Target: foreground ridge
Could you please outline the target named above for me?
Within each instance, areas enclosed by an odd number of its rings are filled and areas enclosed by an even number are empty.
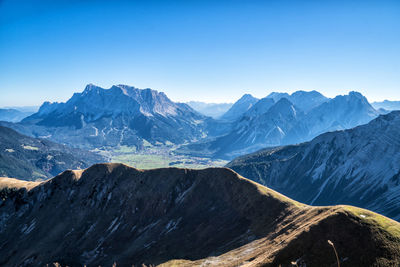
[[[135,264],[152,264],[166,266],[193,266],[205,264],[215,266],[235,266],[242,263],[248,266],[291,266],[291,262],[305,263],[309,266],[331,266],[336,264],[336,257],[328,240],[335,244],[342,266],[395,266],[400,264],[400,224],[385,217],[366,210],[348,206],[314,207],[304,205],[243,177],[228,168],[212,168],[201,170],[170,168],[143,171],[120,164],[95,164],[84,171],[67,171],[43,183],[22,182],[7,178],[0,178],[0,266],[41,266],[55,262],[70,266],[111,266],[115,261],[119,267]]]

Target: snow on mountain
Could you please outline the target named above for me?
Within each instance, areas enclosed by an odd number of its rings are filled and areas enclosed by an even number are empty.
[[[310,92],[300,90],[295,92],[290,95],[286,93],[280,93],[274,92],[268,95],[267,98],[271,98],[272,99],[276,102],[282,98],[286,98],[291,102],[298,108],[303,111],[307,113],[309,111],[325,102],[329,101],[329,98],[327,98],[320,93],[316,91],[308,91]]]
[[[309,142],[300,144],[267,149],[235,159],[228,166],[243,175],[302,202],[315,205],[349,204],[367,208],[398,220],[400,220],[400,120],[400,111],[395,111],[389,114],[380,116],[369,123],[352,129],[327,133],[321,135]]]
[[[202,138],[206,133],[207,117],[201,115],[185,104],[172,102],[164,93],[149,89],[139,89],[125,85],[116,85],[107,90],[89,83],[82,93],[75,93],[66,103],[53,103],[45,102],[37,112],[22,121],[22,126],[29,129],[32,135],[48,136],[55,141],[83,147],[91,147],[125,145],[141,146],[144,140],[152,143],[159,142],[181,143]]]
[[[299,121],[292,131],[283,142],[285,144],[291,144],[308,141],[320,134],[331,131],[347,129],[355,127],[359,125],[365,124],[376,118],[379,114],[369,103],[363,95],[357,92],[351,92],[347,95],[340,95],[324,103],[309,111],[303,119]]]
[[[359,93],[351,91],[348,95],[338,96],[332,99],[327,99],[317,92],[304,92],[300,91],[288,96],[289,98],[294,99],[304,108],[302,109],[289,100],[284,93],[274,93],[252,105],[247,111],[242,114],[240,118],[233,122],[229,131],[225,134],[215,139],[207,141],[202,141],[198,144],[190,144],[187,148],[180,150],[185,153],[208,156],[226,159],[230,159],[268,147],[299,143],[310,140],[320,134],[326,132],[350,128],[367,123],[378,116],[379,112],[374,109],[368,102],[366,98]],[[304,110],[319,102],[323,103],[306,112]],[[307,101],[301,99],[306,98],[310,96],[311,100]],[[279,100],[275,104],[274,99]]]
[[[258,102],[258,99],[249,94],[244,94],[239,100],[235,102],[232,106],[221,118],[225,120],[234,121],[241,117],[244,113],[250,109],[254,104]]]

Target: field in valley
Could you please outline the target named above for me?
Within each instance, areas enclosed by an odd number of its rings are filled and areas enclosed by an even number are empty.
[[[123,163],[138,169],[146,169],[172,167],[187,168],[200,169],[210,167],[221,167],[226,165],[229,161],[221,160],[214,160],[209,158],[193,157],[185,155],[180,155],[173,152],[177,148],[171,145],[169,146],[153,146],[149,145],[144,150],[136,151],[135,147],[121,146],[115,149],[104,151],[105,150],[98,151],[102,154],[110,158],[111,162],[119,163]]]

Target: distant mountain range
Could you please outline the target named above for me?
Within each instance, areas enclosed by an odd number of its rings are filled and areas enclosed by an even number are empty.
[[[180,150],[181,153],[192,154],[220,158],[229,159],[267,147],[271,147],[308,141],[320,134],[325,132],[351,128],[366,123],[380,115],[368,102],[366,98],[359,93],[355,92],[329,99],[314,91],[309,92],[299,91],[290,95],[282,93],[274,93],[254,103],[245,105],[249,109],[242,109],[242,113],[234,112],[238,118],[233,122],[230,130],[225,134],[211,140],[203,140],[197,143],[187,145]],[[253,99],[247,95],[244,99]],[[243,103],[242,97],[237,103]],[[236,103],[231,108],[235,107]]]
[[[382,109],[390,111],[395,110],[400,110],[400,101],[394,101],[384,100],[386,101],[378,102],[374,102],[373,101],[372,106],[377,109]]]
[[[319,136],[309,142],[298,145],[292,145],[262,150],[252,154],[240,157],[226,165],[244,176],[261,183],[296,200],[309,204],[318,205],[348,204],[366,208],[400,221],[400,111],[394,111],[389,114],[380,116],[369,123],[349,130],[326,133]]]
[[[208,116],[217,119],[221,117],[224,114],[232,107],[233,103],[208,103],[196,101],[191,101],[186,103],[187,104],[195,110],[200,113],[206,116]]]
[[[172,102],[164,93],[149,89],[139,89],[124,85],[119,85],[106,89],[90,84],[85,89],[82,93],[76,93],[65,103],[53,103],[45,102],[40,108],[38,112],[24,119],[20,124],[2,124],[26,134],[36,137],[45,137],[57,142],[85,148],[96,148],[104,146],[114,146],[123,145],[134,146],[140,149],[147,142],[158,144],[173,143],[177,144],[197,140],[207,135],[207,121],[211,119],[195,111],[186,104]]]
[[[29,111],[22,111],[17,109],[11,108],[4,108],[0,109],[0,121],[15,122],[19,122],[23,119],[33,114],[35,112]]]
[[[231,104],[218,105],[190,102],[200,113],[186,104],[173,102],[164,93],[149,89],[139,89],[125,85],[117,85],[107,89],[89,84],[82,93],[76,93],[65,103],[54,103],[46,102],[40,107],[39,111],[24,119],[20,123],[0,122],[1,125],[12,128],[26,135],[49,139],[55,142],[86,149],[117,147],[123,145],[134,147],[139,151],[145,148],[148,143],[157,146],[172,144],[179,147],[176,152],[193,156],[229,159],[264,148],[308,141],[320,134],[325,132],[351,128],[368,122],[384,112],[375,110],[360,93],[354,92],[330,99],[315,91],[298,91],[291,94],[283,93],[272,93],[260,100],[246,93],[221,116],[217,119],[206,116],[219,110],[228,108]]]
[[[44,179],[50,178],[58,174],[67,169],[83,169],[95,163],[108,161],[108,160],[97,154],[78,149],[74,149],[45,140],[24,136],[9,128],[0,126],[0,176],[17,178],[29,180]]]
[[[323,207],[312,207],[299,203],[256,183],[252,182],[225,168],[214,168],[199,170],[168,168],[143,171],[119,164],[97,164],[83,171],[67,171],[44,183],[25,182],[13,179],[0,178],[0,266],[113,266],[136,266],[160,264],[164,266],[224,266],[231,267],[240,265],[255,266],[293,266],[292,261],[298,266],[338,266],[333,246],[335,246],[341,266],[397,266],[400,261],[400,224],[387,218],[369,211],[349,206]]]

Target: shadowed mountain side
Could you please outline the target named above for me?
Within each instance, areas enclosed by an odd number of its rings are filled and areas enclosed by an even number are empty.
[[[400,148],[400,111],[394,111],[389,114],[380,116],[369,123],[352,129],[322,134],[311,141],[301,144],[264,149],[254,153],[240,157],[230,162],[227,166],[250,179],[270,187],[292,198],[307,204],[322,205],[349,204],[369,209],[400,221],[400,168],[400,156],[398,152]]]
[[[67,169],[81,169],[86,168],[95,163],[106,162],[106,158],[97,154],[84,150],[71,148],[67,146],[55,143],[47,140],[29,137],[21,134],[9,128],[0,126],[0,176],[10,177],[29,180],[46,179],[53,177],[58,174]]]
[[[97,164],[83,171],[67,171],[51,180],[34,186],[30,184],[16,184],[14,180],[0,179],[0,224],[0,265],[15,266],[40,266],[54,262],[70,266],[111,266],[115,261],[119,267],[135,264],[164,264],[168,266],[210,264],[214,266],[235,266],[239,263],[245,263],[249,266],[289,266],[290,262],[300,258],[310,266],[330,266],[335,264],[335,255],[326,240],[332,240],[337,247],[343,266],[370,266],[377,263],[383,266],[400,263],[400,229],[399,224],[384,217],[364,210],[350,207],[312,207],[303,205],[245,178],[226,168],[215,168],[196,170],[171,168],[142,171],[120,164]]]

